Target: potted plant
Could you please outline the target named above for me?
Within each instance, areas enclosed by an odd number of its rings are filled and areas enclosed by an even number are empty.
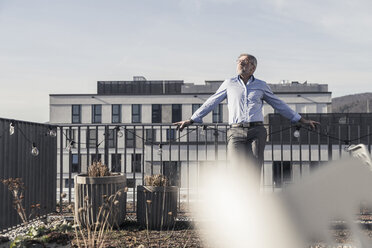
[[[77,219],[80,225],[85,226],[92,226],[97,223],[101,223],[105,222],[109,225],[113,226],[115,224],[120,225],[124,222],[126,213],[126,176],[120,173],[110,173],[108,167],[100,161],[98,161],[89,166],[88,170],[88,174],[80,174],[75,176],[75,211]]]
[[[150,176],[145,176],[145,185],[141,186],[142,185],[137,186],[137,220],[140,225],[144,226],[148,229],[155,229],[160,230],[172,227],[174,225],[177,214],[178,187],[174,186],[169,186],[168,181],[165,176],[161,175],[154,175]]]

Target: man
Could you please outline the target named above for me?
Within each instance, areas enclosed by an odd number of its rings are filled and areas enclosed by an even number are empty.
[[[256,160],[253,169],[260,174],[264,156],[264,150],[267,134],[266,129],[263,125],[263,118],[262,109],[264,100],[285,117],[294,122],[299,122],[310,126],[314,128],[320,123],[311,120],[307,120],[303,118],[275,95],[273,93],[267,83],[258,79],[253,76],[257,66],[257,61],[255,57],[249,54],[242,54],[238,57],[237,64],[237,72],[238,76],[224,81],[214,95],[208,98],[202,106],[194,113],[190,119],[174,123],[181,131],[186,127],[195,123],[201,123],[203,118],[221,102],[226,98],[229,112],[229,120],[230,128],[227,135],[228,141],[228,150],[230,158],[237,157],[233,155],[247,155],[252,159]]]

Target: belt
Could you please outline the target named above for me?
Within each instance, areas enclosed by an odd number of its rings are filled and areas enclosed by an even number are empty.
[[[247,128],[252,127],[259,126],[263,125],[263,122],[259,121],[257,122],[253,122],[243,123],[231,124],[230,127],[235,128],[240,127]]]

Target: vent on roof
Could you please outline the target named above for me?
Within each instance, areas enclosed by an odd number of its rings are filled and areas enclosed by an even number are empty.
[[[133,76],[133,81],[147,81],[145,77],[143,76]]]

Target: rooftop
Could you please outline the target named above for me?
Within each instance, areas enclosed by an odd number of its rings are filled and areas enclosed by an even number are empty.
[[[135,76],[132,81],[97,81],[97,94],[102,95],[155,95],[189,94],[211,94],[215,92],[224,80],[206,80],[204,84],[184,83],[184,80],[146,80],[146,78],[141,76]],[[321,92],[328,93],[328,84],[318,84],[300,83],[296,81],[288,82],[290,81],[283,81],[279,84],[269,84],[274,93],[279,93],[277,92],[284,93],[315,92]]]

